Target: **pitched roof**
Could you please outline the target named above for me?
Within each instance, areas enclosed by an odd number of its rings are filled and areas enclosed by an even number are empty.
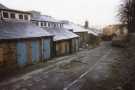
[[[80,26],[70,22],[66,24],[64,24],[64,28],[71,30],[73,30],[73,32],[88,32],[88,30],[83,28],[83,27]]]
[[[53,35],[49,33],[41,28],[40,28],[37,26],[31,23],[21,22],[1,22],[0,25],[0,40],[5,39],[20,39],[24,38],[22,39],[27,38],[33,38],[40,37],[51,36]]]
[[[50,33],[54,35],[53,41],[54,40],[55,41],[66,40],[79,37],[79,36],[70,31],[67,30],[63,28],[58,28],[60,29],[56,28],[58,29],[50,28],[46,29],[48,28],[43,28],[45,29]]]
[[[53,18],[53,17],[45,15],[39,15],[41,16],[32,17],[32,20],[41,21],[46,21],[53,22],[57,22],[57,23],[61,21],[58,20]]]

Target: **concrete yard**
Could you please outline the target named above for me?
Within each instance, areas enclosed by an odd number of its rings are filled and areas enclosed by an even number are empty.
[[[40,69],[35,70],[24,75],[12,78],[7,80],[0,83],[0,90],[122,90],[122,86],[128,78],[127,76],[128,72],[120,70],[119,71],[121,63],[120,61],[119,63],[119,57],[120,59],[122,53],[120,48],[118,48],[112,47],[110,42],[104,42],[98,47],[94,49],[86,49],[72,55],[61,57],[63,60],[61,60],[45,67]],[[55,61],[55,59],[51,61]]]

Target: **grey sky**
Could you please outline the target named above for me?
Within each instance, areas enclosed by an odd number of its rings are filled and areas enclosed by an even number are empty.
[[[117,23],[117,17],[116,19],[117,10],[120,0],[0,0],[0,4],[1,3],[9,7],[10,8],[24,10],[36,10],[40,11],[44,14],[50,15],[57,18],[62,19],[70,20],[74,22],[79,24],[83,24],[84,21],[87,20],[89,21],[90,25],[104,25],[108,24]]]

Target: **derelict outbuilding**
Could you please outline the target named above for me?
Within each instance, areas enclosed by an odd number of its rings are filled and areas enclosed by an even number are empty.
[[[13,66],[24,66],[29,64],[33,64],[37,62],[46,60],[50,58],[51,56],[51,50],[53,37],[52,34],[51,34],[40,28],[35,25],[28,22],[0,22],[0,66],[12,67]]]

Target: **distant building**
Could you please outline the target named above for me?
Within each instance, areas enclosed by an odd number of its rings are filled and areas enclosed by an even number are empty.
[[[77,25],[71,22],[65,21],[63,21],[64,25],[64,28],[69,29],[67,30],[71,31],[80,36],[79,41],[79,47],[85,47],[88,43],[88,30],[87,29],[83,29],[85,28],[79,25]]]
[[[54,56],[59,56],[72,53],[75,52],[77,52],[79,49],[78,43],[79,39],[78,41],[79,36],[63,28],[63,23],[62,23],[58,20],[57,20],[50,16],[45,15],[33,16],[36,14],[32,13],[33,14],[32,17],[33,15],[32,19],[32,23],[33,23],[38,26],[46,30],[50,33],[54,35],[53,41],[55,42],[53,44],[54,48],[53,46],[54,51],[52,52]]]
[[[103,36],[108,37],[110,37],[111,40],[113,37],[114,36],[119,36],[123,35],[121,36],[125,35],[124,36],[128,34],[128,30],[126,29],[125,25],[119,24],[115,24],[117,25],[109,25],[104,28],[103,29]]]

